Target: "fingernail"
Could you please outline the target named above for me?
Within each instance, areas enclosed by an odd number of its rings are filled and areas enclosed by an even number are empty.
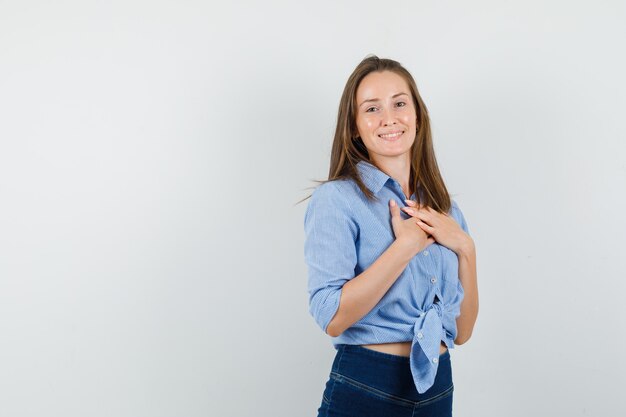
[[[396,205],[395,201],[393,199],[391,200],[390,201],[390,205],[393,207],[397,206]]]

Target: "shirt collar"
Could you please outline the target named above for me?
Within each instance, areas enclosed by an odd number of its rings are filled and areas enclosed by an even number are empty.
[[[369,162],[364,160],[361,160],[356,164],[357,170],[363,182],[368,188],[372,193],[377,194],[389,179],[390,177],[375,166]]]

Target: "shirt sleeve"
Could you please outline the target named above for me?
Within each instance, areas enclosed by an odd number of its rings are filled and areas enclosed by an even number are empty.
[[[467,223],[467,222],[458,204],[455,200],[452,200],[452,205],[451,214],[460,225],[463,230],[469,235],[471,236]]]
[[[352,215],[347,199],[332,182],[321,184],[313,193],[306,210],[304,218],[305,241],[304,246],[304,256],[308,271],[309,311],[319,326],[327,333],[327,327],[338,309],[342,288],[346,282],[354,277],[357,263],[356,241],[358,234],[358,226]]]
[[[450,320],[446,327],[446,335],[451,346],[454,346],[454,340],[456,339],[457,333],[456,319],[460,316],[460,306],[464,296],[464,289],[459,278],[457,281],[457,290],[453,300],[449,303],[452,309],[452,314],[448,316]],[[465,232],[470,235],[468,224],[458,204],[455,200],[452,200],[451,214]]]

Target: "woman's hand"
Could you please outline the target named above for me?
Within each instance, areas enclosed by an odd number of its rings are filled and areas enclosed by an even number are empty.
[[[408,248],[410,248],[413,256],[435,241],[433,238],[418,225],[415,218],[411,217],[407,219],[403,219],[400,213],[400,209],[394,200],[390,200],[391,221],[393,230],[396,240],[404,244]]]
[[[450,215],[439,212],[427,206],[419,206],[415,201],[409,200],[404,201],[411,207],[403,207],[402,210],[417,220],[417,225],[426,233],[430,235],[440,244],[450,249],[458,255],[466,248],[472,245],[473,243],[471,238]]]

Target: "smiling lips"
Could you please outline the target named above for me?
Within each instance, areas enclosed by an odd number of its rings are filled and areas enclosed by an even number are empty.
[[[378,136],[383,139],[388,140],[394,140],[401,136],[404,132],[405,131],[394,131],[396,132],[392,132],[384,134],[379,134]]]

